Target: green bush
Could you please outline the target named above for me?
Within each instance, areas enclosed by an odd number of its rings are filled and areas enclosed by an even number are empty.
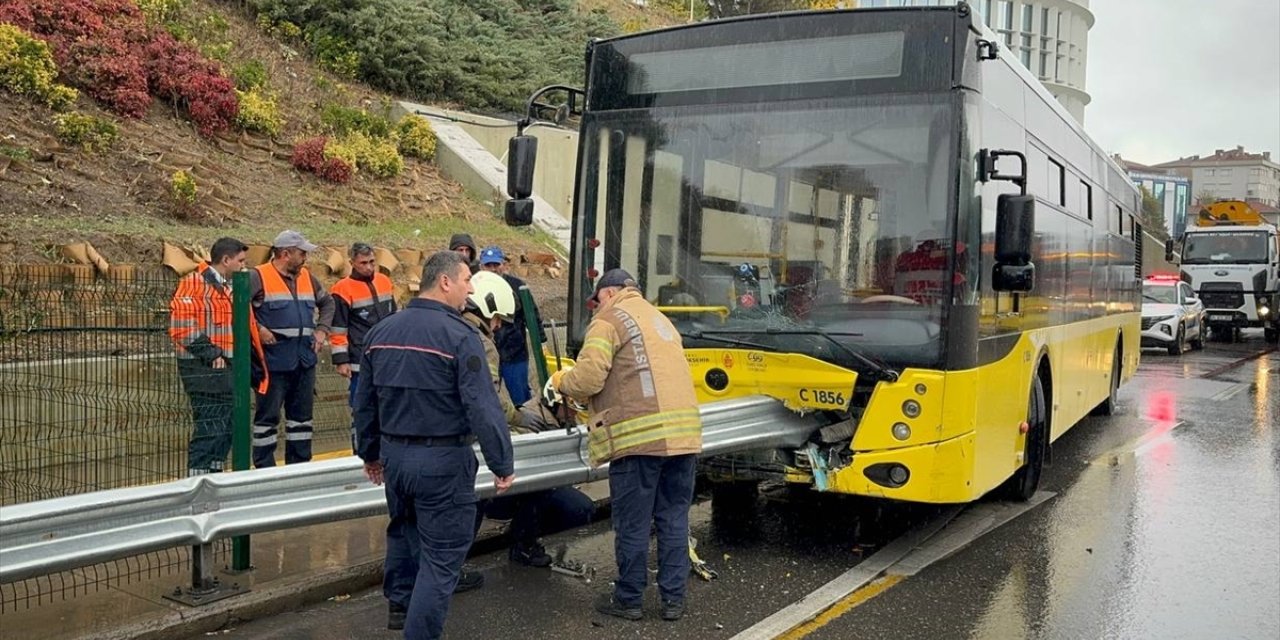
[[[337,140],[331,141],[326,145],[324,152],[326,158],[337,158],[378,178],[387,178],[397,176],[403,171],[404,163],[394,141],[387,138],[372,138],[359,132],[353,132]]]
[[[195,179],[191,174],[184,170],[178,170],[171,176],[170,183],[170,192],[171,196],[178,205],[182,207],[189,207],[195,204],[198,196],[198,188]]]
[[[341,77],[349,79],[357,79],[360,68],[360,56],[346,40],[319,30],[306,32],[305,38],[317,62],[321,68]]]
[[[437,137],[430,123],[425,117],[411,114],[402,118],[398,124],[397,131],[399,142],[399,150],[403,155],[428,160],[433,158],[436,150],[437,142]]]
[[[77,98],[79,93],[74,89],[57,83],[58,70],[49,46],[42,40],[32,37],[14,25],[0,24],[0,87],[14,93],[37,99],[55,110],[67,109]]]
[[[263,13],[258,13],[256,20],[258,28],[269,35],[286,39],[294,39],[302,36],[302,29],[292,22],[286,20],[274,21],[270,15]]]
[[[11,146],[0,142],[0,157],[6,157],[16,161],[31,161],[31,154],[30,150],[23,147]]]
[[[231,76],[240,90],[247,91],[265,86],[267,81],[267,71],[264,64],[255,58],[245,63],[234,67],[231,72]]]
[[[284,125],[284,119],[277,105],[275,96],[266,94],[261,89],[256,88],[246,91],[236,91],[239,101],[239,108],[235,123],[245,130],[259,132],[272,137],[279,135]]]
[[[390,136],[392,131],[392,124],[387,118],[372,114],[362,109],[346,107],[335,103],[328,103],[322,108],[321,117],[322,124],[336,136],[340,137],[354,132],[358,132],[374,138],[384,138]]]
[[[79,146],[89,151],[103,151],[112,145],[118,137],[118,128],[114,123],[108,120],[88,115],[77,113],[69,113],[56,116],[54,120],[55,130],[57,138],[66,145]]]
[[[580,11],[575,0],[361,0],[249,0],[274,25],[286,20],[299,25],[309,34],[312,53],[342,67],[359,69],[360,78],[390,93],[424,100],[454,102],[471,108],[519,111],[532,91],[549,84],[583,84],[583,51],[590,38],[617,35],[618,27],[602,14]],[[334,41],[316,39],[329,35]]]
[[[134,0],[145,17],[149,25],[161,25],[172,19],[183,9],[187,6],[189,0]]]

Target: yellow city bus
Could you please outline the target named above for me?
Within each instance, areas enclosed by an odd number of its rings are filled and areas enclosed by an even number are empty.
[[[529,186],[536,146],[522,131],[531,121],[581,119],[569,291],[569,350],[572,355],[591,316],[586,304],[595,276],[623,266],[680,330],[701,399],[708,402],[763,392],[795,410],[820,414],[826,424],[800,449],[763,451],[705,460],[702,469],[710,480],[735,483],[780,480],[833,492],[928,503],[964,503],[1000,487],[1010,498],[1027,499],[1035,492],[1049,445],[1090,412],[1111,413],[1118,387],[1134,374],[1139,358],[1141,230],[1134,218],[1139,194],[1121,170],[963,3],[949,7],[783,13],[708,22],[592,42],[588,47],[585,90],[549,87],[534,95],[511,152],[507,222],[527,225],[533,217]]]

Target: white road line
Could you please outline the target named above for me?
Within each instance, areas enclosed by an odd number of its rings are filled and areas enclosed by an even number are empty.
[[[979,538],[1052,498],[1056,494],[1049,492],[1039,492],[1026,503],[990,503],[956,506],[948,509],[932,520],[902,535],[853,568],[795,602],[734,636],[731,640],[772,640],[810,621],[854,592],[883,575],[912,576],[930,565],[951,555]]]
[[[890,567],[939,531],[961,511],[962,507],[957,506],[948,509],[927,523],[902,535],[848,571],[788,606],[734,636],[731,640],[771,640],[812,619],[854,591],[875,579]]]
[[[1040,491],[1025,503],[1011,503],[1003,502],[979,504],[963,512],[938,535],[913,551],[886,571],[888,575],[912,576],[932,564],[948,557],[981,537],[1054,497],[1056,493]]]

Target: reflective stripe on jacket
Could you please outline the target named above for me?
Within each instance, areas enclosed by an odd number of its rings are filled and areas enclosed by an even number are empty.
[[[362,279],[354,275],[339,280],[330,290],[336,304],[331,339],[333,365],[348,364],[353,372],[358,372],[367,334],[373,326],[396,311],[393,284],[387,276],[376,271],[370,279]]]
[[[261,303],[255,307],[255,314],[260,325],[270,330],[276,337],[275,344],[264,345],[267,367],[270,371],[287,371],[314,366],[317,362],[313,347],[315,326],[316,295],[311,274],[304,266],[294,279],[296,291],[291,290],[277,269],[270,262],[256,267],[264,290]]]
[[[629,455],[673,456],[700,452],[702,447],[701,420],[691,375],[679,333],[667,318],[645,300],[635,288],[627,288],[598,310],[589,326],[575,365],[560,378],[559,391],[566,396],[588,401],[588,451],[591,463],[596,466]]]
[[[170,323],[168,332],[174,344],[177,357],[184,360],[193,360],[209,367],[220,356],[229,362],[233,355],[233,307],[230,287],[222,283],[209,265],[202,262],[194,272],[181,279],[170,302]],[[250,313],[250,333],[253,356],[264,361],[263,348],[258,335],[256,322]],[[258,386],[259,393],[265,393],[268,380],[264,378]]]

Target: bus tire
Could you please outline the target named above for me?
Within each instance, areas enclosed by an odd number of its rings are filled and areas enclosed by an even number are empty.
[[[1094,408],[1091,414],[1101,416],[1109,416],[1114,415],[1117,405],[1118,388],[1120,384],[1122,364],[1122,353],[1120,345],[1118,343],[1113,355],[1113,364],[1110,376],[1110,384],[1108,396]]]
[[[759,482],[750,480],[734,480],[710,482],[712,511],[721,516],[749,513],[753,511],[759,494]]]
[[[1024,464],[1001,487],[1003,496],[1007,499],[1022,502],[1030,500],[1038,488],[1046,456],[1048,436],[1048,424],[1043,380],[1037,375],[1033,380],[1029,400],[1027,421],[1029,426],[1026,438]]]

